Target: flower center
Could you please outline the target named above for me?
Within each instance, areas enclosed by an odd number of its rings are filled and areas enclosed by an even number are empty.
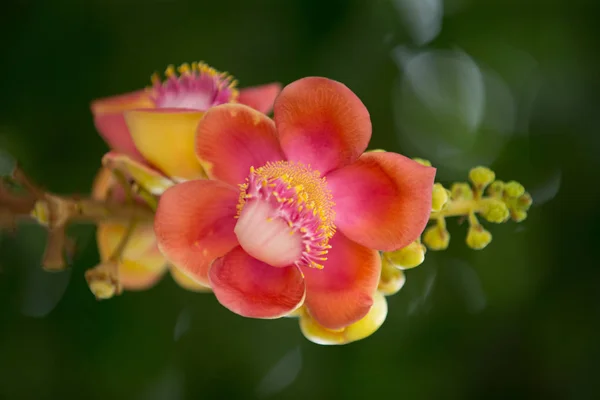
[[[203,63],[193,63],[191,64],[182,64],[175,72],[174,66],[169,66],[165,72],[166,78],[162,82],[158,74],[154,74],[152,78],[152,98],[157,108],[184,108],[205,111],[214,106],[234,101],[238,94],[236,87],[237,83],[228,73],[221,73]]]
[[[322,268],[329,248],[328,241],[334,235],[336,228],[334,224],[335,217],[334,204],[331,192],[327,187],[326,179],[308,166],[298,163],[281,161],[267,164],[259,169],[250,168],[250,174],[245,183],[240,185],[241,190],[238,207],[238,220],[235,230],[239,243],[246,252],[265,263],[278,267],[292,265]]]

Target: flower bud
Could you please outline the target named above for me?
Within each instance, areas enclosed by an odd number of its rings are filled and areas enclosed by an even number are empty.
[[[440,226],[440,224],[437,224],[426,229],[423,235],[423,241],[428,248],[432,250],[444,250],[449,246],[450,235],[444,226]]]
[[[527,212],[524,210],[516,209],[512,209],[510,215],[511,213],[511,219],[516,222],[521,222],[527,218]]]
[[[432,166],[431,162],[427,160],[419,158],[413,158],[413,161],[415,161],[420,164],[425,166],[430,167]]]
[[[487,190],[488,195],[494,197],[502,197],[504,189],[505,184],[503,181],[497,180],[490,184]]]
[[[115,295],[119,295],[122,291],[118,276],[118,265],[113,262],[105,262],[85,272],[85,278],[91,291],[98,300],[108,299],[113,297]]]
[[[382,269],[380,278],[377,290],[383,294],[387,296],[393,295],[399,291],[403,286],[406,280],[404,272],[395,265],[386,257],[386,256],[382,256]]]
[[[506,204],[501,200],[494,198],[487,198],[482,200],[481,201],[481,208],[480,213],[487,221],[495,223],[501,223],[506,221],[509,217],[509,210]]]
[[[495,173],[490,169],[486,167],[479,166],[474,168],[470,170],[469,174],[469,178],[474,185],[479,189],[483,189],[495,180]]]
[[[504,194],[509,197],[512,198],[517,198],[523,195],[524,195],[525,191],[524,187],[519,183],[515,181],[511,181],[507,183],[506,183],[504,187]]]
[[[457,200],[471,200],[473,197],[473,192],[470,185],[464,182],[454,183],[451,187],[451,193],[452,199]]]
[[[416,241],[403,248],[395,251],[384,253],[384,258],[387,258],[396,268],[403,269],[409,269],[420,265],[424,261],[426,249],[419,241]]]
[[[449,195],[447,190],[439,183],[435,183],[433,187],[432,196],[432,211],[437,212],[441,211],[444,207],[449,199]]]
[[[472,225],[469,229],[466,239],[466,243],[470,248],[478,250],[485,248],[492,240],[492,236],[490,232],[486,230],[480,225]]]
[[[530,194],[529,193],[525,193],[517,199],[517,207],[522,210],[527,211],[530,207],[532,203],[532,198]]]

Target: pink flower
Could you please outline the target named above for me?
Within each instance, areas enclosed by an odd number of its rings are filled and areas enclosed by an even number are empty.
[[[273,120],[247,106],[236,104],[219,105],[207,111],[197,127],[195,151],[210,180],[192,180],[169,187],[161,197],[155,220],[155,229],[160,249],[169,260],[201,283],[211,286],[219,302],[232,311],[246,317],[275,318],[290,314],[300,307],[320,326],[332,330],[345,328],[366,316],[372,308],[381,270],[379,250],[390,251],[404,247],[418,238],[429,218],[435,169],[427,167],[398,154],[386,152],[365,153],[371,134],[371,123],[368,111],[356,95],[341,83],[323,78],[312,77],[299,80],[285,87],[275,101]]]
[[[203,63],[194,63],[180,66],[177,72],[171,65],[165,72],[166,78],[163,82],[156,74],[152,77],[153,85],[149,88],[93,101],[91,105],[95,126],[110,148],[137,161],[149,163],[170,177],[182,179],[191,179],[203,176],[193,153],[193,132],[204,111],[216,105],[233,102],[237,102],[248,105],[262,112],[270,112],[275,98],[281,90],[281,85],[277,83],[237,90],[237,83],[229,74],[219,72]],[[126,122],[123,111],[138,110],[131,114]],[[165,128],[166,120],[169,120],[170,126]],[[188,147],[190,152],[180,151]],[[155,129],[147,129],[149,125]]]

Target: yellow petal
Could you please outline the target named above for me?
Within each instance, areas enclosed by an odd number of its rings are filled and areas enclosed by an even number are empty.
[[[205,286],[197,282],[191,278],[180,269],[175,266],[170,266],[171,275],[174,281],[180,286],[187,290],[197,292],[212,292],[211,288]]]
[[[130,237],[126,247],[122,255],[122,259],[127,259],[136,260],[142,257],[156,245],[156,238],[151,224],[145,224],[136,227]],[[125,224],[111,223],[99,223],[97,231],[97,241],[100,254],[103,260],[108,259],[112,254],[119,244],[127,228]]]
[[[128,260],[124,260],[119,263],[119,279],[123,289],[132,291],[137,290],[145,290],[155,285],[162,277],[166,270],[166,260],[161,257],[145,257],[136,261]]]
[[[177,181],[193,179],[204,178],[205,174],[195,154],[195,134],[198,123],[203,116],[203,112],[187,110],[167,109],[150,109],[148,110],[137,110],[125,112],[125,120],[137,148],[147,161],[158,168],[167,176]]]
[[[385,298],[381,293],[377,292],[373,297],[374,303],[368,314],[359,321],[344,328],[336,331],[324,328],[311,318],[308,314],[304,313],[300,318],[300,327],[302,332],[307,339],[315,343],[325,345],[334,345],[345,344],[366,338],[375,332],[383,323],[387,315],[387,302]]]
[[[168,188],[174,185],[174,182],[161,174],[157,171],[147,166],[136,161],[125,155],[117,153],[107,153],[102,160],[103,165],[112,170],[116,170],[121,172],[127,177],[132,179],[142,187],[151,193],[156,195],[160,195]]]

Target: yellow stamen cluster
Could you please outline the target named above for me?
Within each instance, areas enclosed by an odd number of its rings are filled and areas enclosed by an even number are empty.
[[[231,98],[230,102],[235,102],[239,94],[237,87],[238,82],[232,75],[227,72],[221,72],[201,61],[200,62],[184,63],[177,67],[170,65],[167,67],[164,73],[166,80],[191,75],[207,75],[215,80],[218,84],[220,90],[226,87],[231,90]],[[163,80],[159,73],[154,73],[151,77],[151,81],[153,86],[164,84]]]
[[[250,176],[260,187],[259,189],[266,189],[281,205],[295,207],[298,212],[309,210],[320,222],[318,229],[328,239],[332,237],[336,230],[334,223],[335,218],[334,203],[331,192],[327,187],[326,179],[320,176],[320,172],[302,164],[285,161],[269,162],[258,169],[251,167]],[[248,181],[240,186],[241,190],[238,207],[238,217],[246,201],[258,195],[249,190],[250,182]],[[293,191],[293,195],[289,196],[286,192]]]

